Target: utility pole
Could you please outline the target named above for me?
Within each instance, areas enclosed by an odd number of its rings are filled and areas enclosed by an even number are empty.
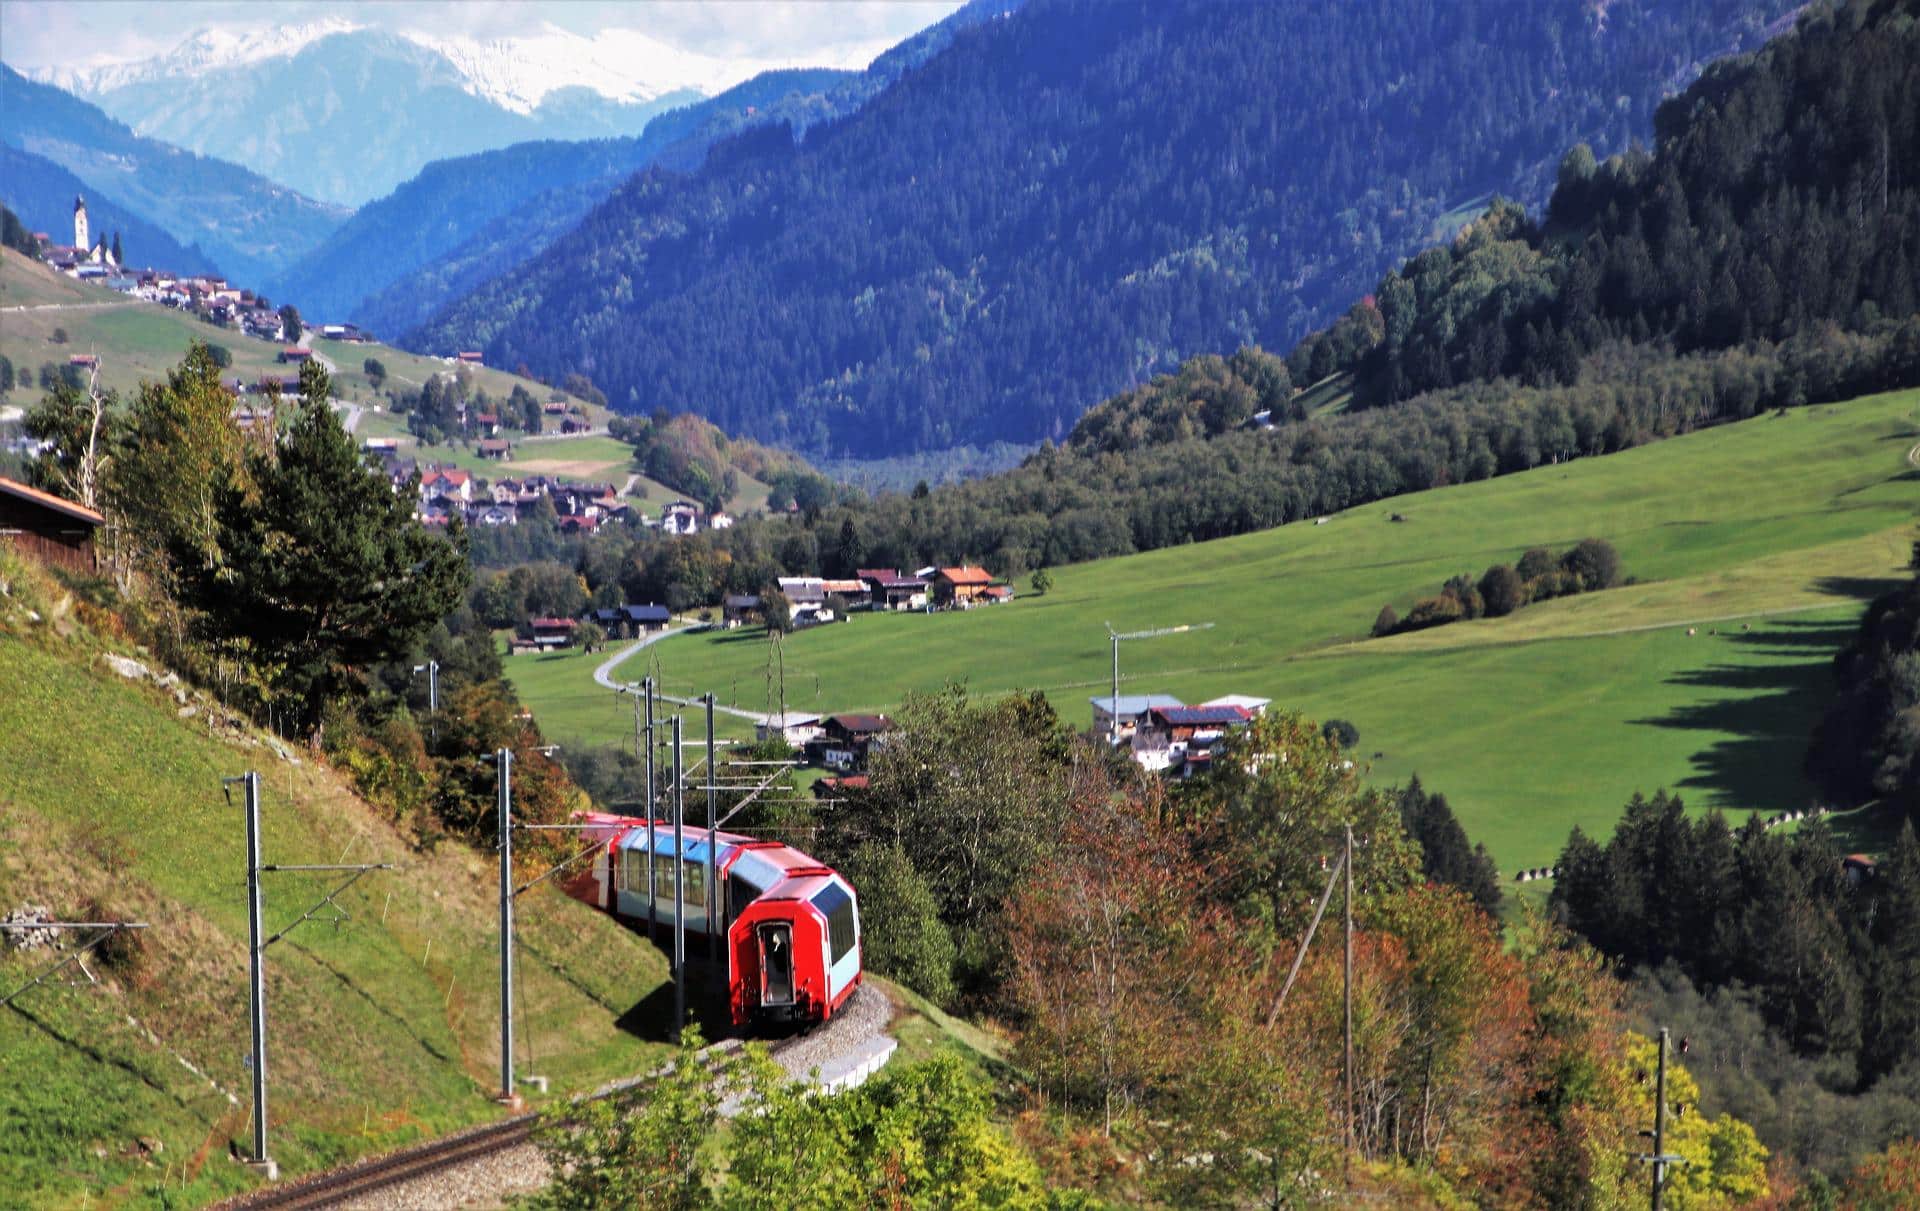
[[[514,891],[512,882],[511,749],[503,747],[496,752],[499,867],[499,884],[501,1035],[501,1088],[496,1100],[516,1111],[522,1107],[515,1080],[513,1042],[513,967]]]
[[[655,837],[654,822],[657,817],[656,763],[654,701],[654,680],[649,674],[643,680],[646,746],[645,767],[646,773],[647,889],[649,944],[655,940],[657,922]]]
[[[709,941],[708,962],[717,965],[719,953],[718,907],[722,902],[716,883],[717,863],[717,812],[715,774],[717,754],[714,729],[715,695],[710,691],[705,695],[707,834],[706,924]]]
[[[1345,827],[1343,912],[1345,920],[1345,952],[1343,970],[1345,1108],[1345,1150],[1343,1160],[1343,1176],[1350,1187],[1351,1158],[1354,1146],[1354,1064],[1352,998],[1353,982],[1353,891],[1352,828],[1349,822]]]
[[[673,926],[673,975],[675,994],[675,1042],[680,1041],[685,1021],[685,906],[683,884],[683,825],[684,791],[682,758],[683,726],[682,716],[676,714],[672,721],[673,759],[673,787],[671,799],[673,842],[674,921]]]
[[[1662,1211],[1666,1160],[1664,1144],[1667,1110],[1665,1096],[1667,1059],[1669,1044],[1669,1030],[1662,1026],[1659,1038],[1656,1083],[1654,1143],[1654,1154],[1652,1161],[1651,1211]]]
[[[249,1059],[253,1100],[253,1156],[248,1163],[271,1181],[278,1178],[278,1165],[268,1156],[267,1139],[268,1110],[266,1059],[266,1021],[264,955],[268,948],[327,906],[340,910],[335,899],[370,871],[391,869],[391,863],[353,864],[265,864],[261,863],[260,800],[260,777],[257,771],[247,771],[244,775],[222,779],[223,791],[230,796],[230,785],[238,781],[244,785],[248,869],[249,965],[251,1048]],[[349,872],[349,876],[288,926],[263,940],[261,873],[278,872]]]
[[[1210,629],[1215,625],[1211,622],[1146,630],[1128,633],[1115,633],[1109,621],[1107,625],[1111,648],[1111,682],[1109,744],[1117,744],[1119,739],[1119,647],[1121,641],[1152,638]]]

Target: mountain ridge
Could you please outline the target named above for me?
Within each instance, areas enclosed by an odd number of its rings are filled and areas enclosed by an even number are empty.
[[[204,156],[137,134],[93,105],[52,86],[32,81],[0,62],[0,142],[50,161],[185,245],[197,245],[224,274],[243,282],[256,282],[319,244],[346,216],[344,209],[323,204],[232,162]]]
[[[727,428],[831,458],[1062,437],[1084,407],[1195,352],[1257,342],[1281,348],[1369,284],[1464,199],[1499,190],[1543,202],[1561,150],[1581,138],[1617,151],[1650,128],[1658,84],[1729,41],[1751,37],[1788,3],[1614,4],[1601,34],[1587,6],[1571,3],[1482,11],[1435,5],[1091,5],[1058,0],[976,27],[855,115],[810,129],[801,144],[758,130],[717,147],[701,170],[681,180],[652,170],[634,179],[545,253],[452,305],[406,338],[428,348],[484,347],[492,361],[591,375],[619,408],[698,410]]]

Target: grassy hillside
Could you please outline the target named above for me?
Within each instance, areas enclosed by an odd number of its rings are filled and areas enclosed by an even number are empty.
[[[1862,606],[1906,561],[1915,520],[1920,391],[1753,419],[1611,456],[1397,498],[1309,524],[1056,570],[1053,592],[966,614],[870,617],[789,637],[782,652],[788,705],[814,711],[891,708],[908,692],[962,679],[978,694],[1041,687],[1071,721],[1090,721],[1089,697],[1108,689],[1107,631],[1214,621],[1213,631],[1122,645],[1124,690],[1176,693],[1191,701],[1226,692],[1256,693],[1319,716],[1352,719],[1375,781],[1398,782],[1415,772],[1450,799],[1472,836],[1487,843],[1504,870],[1551,861],[1573,823],[1604,833],[1632,791],[1674,785],[1696,810],[1804,808],[1814,793],[1798,772],[1807,732],[1825,697],[1827,663]],[[1404,611],[1455,572],[1473,575],[1536,544],[1561,549],[1590,534],[1613,541],[1636,585],[1534,605],[1513,615],[1376,641],[1364,637],[1382,603]],[[647,651],[671,693],[707,689],[752,708],[766,705],[770,647],[756,631],[671,639]],[[514,671],[516,683],[552,735],[617,741],[632,725],[589,680],[596,658]]]
[[[70,354],[96,352],[102,356],[102,383],[127,393],[143,379],[158,379],[179,362],[191,340],[198,339],[225,346],[235,356],[231,374],[250,381],[265,373],[291,373],[290,368],[276,361],[281,345],[208,324],[189,314],[131,299],[108,289],[62,276],[13,250],[0,250],[0,350],[20,368],[36,371],[43,362],[64,363]],[[432,374],[450,369],[446,362],[383,346],[312,339],[303,341],[336,366],[336,393],[353,402],[376,398],[362,368],[368,358],[380,359],[394,382],[416,387]],[[478,385],[503,398],[519,383],[547,398],[552,389],[494,368],[474,370]],[[68,341],[59,345],[51,339],[56,328],[65,330]],[[14,394],[37,398],[38,386]]]
[[[74,623],[74,602],[0,558],[0,811],[0,910],[43,903],[65,918],[128,917],[152,922],[136,965],[100,966],[101,985],[37,987],[0,1012],[0,1201],[12,1206],[195,1205],[254,1181],[226,1153],[249,1132],[243,815],[222,797],[219,779],[252,768],[262,771],[264,854],[273,863],[396,862],[341,896],[342,922],[325,911],[268,951],[272,1154],[294,1173],[496,1115],[487,1097],[497,1082],[495,867],[485,853],[455,843],[421,854],[304,753],[291,765],[255,734],[211,735],[204,705],[189,715],[167,691],[121,678],[98,659],[100,644]],[[589,910],[546,888],[520,904],[521,1071],[551,1076],[556,1096],[651,1066],[662,1049],[647,1037],[666,967],[658,951]],[[330,886],[324,874],[266,875],[268,928],[286,927]],[[35,967],[29,957],[0,950],[0,988],[9,991]]]

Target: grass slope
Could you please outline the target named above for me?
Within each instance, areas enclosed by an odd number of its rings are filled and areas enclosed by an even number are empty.
[[[810,711],[892,708],[908,692],[962,679],[978,694],[1040,687],[1072,721],[1090,721],[1089,697],[1108,690],[1107,621],[1121,631],[1212,620],[1215,630],[1122,645],[1125,691],[1174,693],[1192,701],[1232,691],[1273,696],[1278,707],[1353,720],[1375,781],[1395,783],[1415,773],[1448,796],[1473,838],[1484,841],[1505,870],[1551,862],[1573,824],[1604,833],[1633,790],[1677,786],[1696,810],[1806,807],[1814,793],[1798,772],[1809,724],[1826,700],[1826,666],[1868,597],[1888,584],[1908,558],[1920,476],[1907,457],[1920,439],[1920,391],[1753,419],[1618,454],[1397,498],[1309,524],[1055,570],[1055,591],[963,615],[866,617],[789,637],[782,652],[787,704]],[[1455,573],[1477,574],[1538,544],[1560,549],[1590,535],[1611,539],[1638,585],[1531,606],[1514,615],[1375,642],[1364,637],[1381,603],[1404,610]],[[714,689],[723,700],[764,707],[771,648],[756,631],[671,639],[647,651],[671,693]],[[593,659],[541,668],[515,681],[550,733],[580,741],[630,736],[631,723],[589,681]]]
[[[83,629],[64,641],[49,634],[73,608],[51,591],[35,606],[54,623],[25,624],[17,578],[0,606],[0,909],[40,902],[70,920],[94,911],[151,921],[144,962],[93,987],[37,987],[0,1013],[0,1201],[9,1206],[194,1205],[253,1183],[225,1154],[249,1132],[243,824],[239,807],[222,799],[219,779],[252,767],[263,771],[263,847],[269,863],[396,862],[339,898],[347,919],[336,926],[323,911],[268,952],[272,1150],[284,1169],[297,1173],[495,1115],[487,1096],[497,1083],[495,865],[461,844],[415,853],[380,817],[311,760],[289,766],[256,740],[215,739],[201,717],[181,719],[169,694],[121,679],[99,663]],[[663,1051],[644,1024],[666,976],[662,954],[597,914],[545,887],[522,899],[519,917],[520,1070],[552,1077],[556,1096],[650,1067]],[[266,875],[268,929],[286,927],[329,888],[326,874]],[[11,991],[36,966],[28,957],[0,950],[0,987]]]

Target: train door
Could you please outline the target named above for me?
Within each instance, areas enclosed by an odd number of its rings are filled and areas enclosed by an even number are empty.
[[[794,1003],[794,972],[790,923],[770,922],[761,925],[758,930],[761,964],[761,1006],[786,1006]]]

